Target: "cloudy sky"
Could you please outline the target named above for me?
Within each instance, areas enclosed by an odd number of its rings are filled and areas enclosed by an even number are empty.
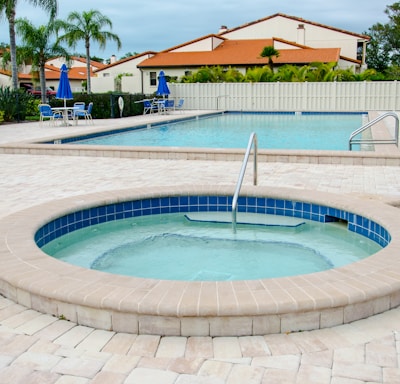
[[[122,43],[122,48],[118,51],[115,42],[109,41],[105,50],[100,50],[94,42],[91,48],[91,54],[106,59],[114,54],[119,58],[129,52],[159,51],[211,33],[217,33],[221,25],[225,25],[231,28],[277,13],[282,13],[357,33],[362,33],[366,31],[376,22],[386,23],[388,19],[384,12],[387,5],[392,5],[396,1],[374,0],[337,0],[333,1],[309,0],[298,1],[294,0],[267,1],[263,0],[204,0],[200,1],[176,0],[153,0],[149,1],[123,0],[59,0],[59,18],[65,19],[71,11],[88,11],[94,8],[109,17],[113,24],[112,32],[118,35]],[[29,1],[19,0],[17,8],[17,17],[26,17],[36,26],[46,24],[47,16],[37,8],[33,8],[28,5]],[[8,30],[8,25],[4,17],[0,21],[0,42],[9,43]],[[73,52],[84,53],[83,44]]]

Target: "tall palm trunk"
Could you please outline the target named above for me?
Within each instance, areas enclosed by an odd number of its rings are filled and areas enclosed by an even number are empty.
[[[91,94],[91,81],[90,70],[91,66],[90,59],[90,42],[87,40],[85,44],[86,52],[86,60],[87,78],[87,93],[90,94]]]
[[[16,53],[16,44],[15,21],[15,6],[10,12],[8,16],[9,25],[10,47],[11,68],[12,76],[12,88],[14,89],[18,89],[18,73]]]
[[[42,104],[43,103],[47,103],[47,91],[45,73],[45,61],[41,60],[41,62],[39,66],[40,78],[41,97]]]

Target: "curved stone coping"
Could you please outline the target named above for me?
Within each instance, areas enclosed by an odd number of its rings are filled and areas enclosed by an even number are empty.
[[[400,261],[397,256],[400,249],[398,219],[398,210],[385,204],[324,193],[292,189],[252,187],[243,188],[242,196],[267,196],[272,198],[319,204],[354,213],[372,220],[390,233],[391,241],[387,247],[364,260],[340,268],[312,274],[283,278],[225,282],[201,282],[167,281],[114,275],[70,265],[47,256],[36,245],[34,240],[35,232],[48,222],[67,214],[84,209],[118,202],[164,196],[191,195],[231,195],[232,187],[221,186],[217,187],[166,188],[158,192],[145,189],[124,190],[73,197],[44,204],[15,213],[0,221],[2,240],[0,247],[2,266],[0,273],[0,292],[15,301],[33,309],[63,317],[80,324],[123,332],[142,333],[154,333],[164,335],[251,335],[315,329],[346,323],[394,308],[400,304]]]

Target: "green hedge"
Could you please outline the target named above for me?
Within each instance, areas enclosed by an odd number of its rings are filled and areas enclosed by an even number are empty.
[[[21,90],[15,90],[10,87],[6,86],[7,87],[0,86],[0,109],[3,113],[3,120],[8,122],[11,121],[17,121],[24,120],[27,114],[27,110],[28,104],[32,97],[25,92]]]
[[[122,97],[124,101],[124,105],[122,117],[133,116],[143,114],[143,103],[139,102],[140,101],[147,97],[142,94],[122,94],[106,93],[104,94],[73,94],[74,98],[71,100],[66,100],[67,106],[71,106],[76,102],[85,102],[86,106],[91,102],[93,103],[92,117],[96,119],[119,118],[120,114],[118,103],[118,98]],[[53,98],[49,101],[52,107],[64,106],[64,100]]]

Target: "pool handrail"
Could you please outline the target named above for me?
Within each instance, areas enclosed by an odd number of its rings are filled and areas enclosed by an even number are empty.
[[[352,151],[352,145],[355,144],[396,144],[398,147],[399,137],[399,119],[398,115],[394,112],[388,112],[379,116],[351,133],[349,140],[349,150]],[[358,139],[354,139],[354,137],[361,133],[385,118],[390,116],[395,118],[395,131],[393,139],[362,139],[364,138]]]
[[[244,158],[236,186],[235,192],[233,196],[232,205],[232,228],[234,233],[236,233],[237,219],[237,204],[238,198],[242,184],[251,150],[251,149],[254,144],[254,153],[253,176],[253,184],[257,186],[257,136],[255,132],[252,132],[249,139],[246,152]]]

